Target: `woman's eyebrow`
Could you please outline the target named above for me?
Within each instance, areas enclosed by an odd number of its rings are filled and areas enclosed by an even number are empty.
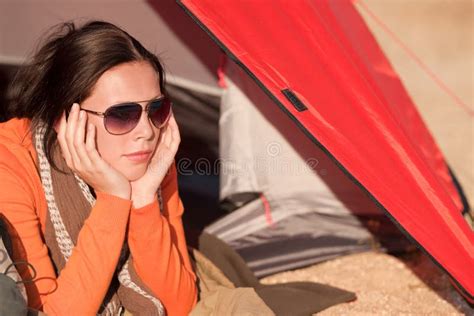
[[[138,101],[125,101],[114,103],[114,105],[118,105],[126,103],[137,103],[148,102],[165,96],[165,95],[161,93],[156,96],[149,99]]]

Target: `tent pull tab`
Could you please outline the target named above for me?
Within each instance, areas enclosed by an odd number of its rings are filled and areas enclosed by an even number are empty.
[[[284,89],[280,91],[286,96],[286,97],[293,105],[299,112],[306,110],[307,110],[307,108],[299,98],[289,89]]]

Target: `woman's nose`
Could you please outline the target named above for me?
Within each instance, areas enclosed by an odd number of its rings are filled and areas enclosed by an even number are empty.
[[[134,130],[135,137],[138,138],[144,138],[149,139],[153,137],[155,132],[154,127],[151,121],[149,120],[148,115],[146,111],[143,111],[141,115],[140,119],[137,125]]]

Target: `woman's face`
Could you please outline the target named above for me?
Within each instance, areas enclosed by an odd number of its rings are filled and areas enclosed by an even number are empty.
[[[130,181],[138,180],[145,172],[157,144],[161,132],[149,120],[146,112],[142,112],[138,125],[129,133],[122,135],[112,135],[105,129],[102,117],[88,113],[88,119],[96,128],[96,139],[98,151],[103,159],[120,172]],[[101,112],[105,112],[107,108],[113,105],[126,102],[134,102],[153,99],[161,95],[159,83],[159,76],[154,69],[148,62],[141,61],[121,64],[110,69],[101,76],[93,88],[92,93],[80,106],[85,109]],[[139,102],[144,109],[147,102]]]

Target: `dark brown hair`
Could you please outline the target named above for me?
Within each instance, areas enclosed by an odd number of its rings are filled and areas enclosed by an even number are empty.
[[[113,67],[123,63],[137,61],[148,61],[153,67],[159,76],[161,92],[165,93],[165,81],[163,68],[157,56],[148,51],[133,37],[115,25],[102,21],[91,21],[78,28],[71,22],[61,24],[53,28],[52,34],[47,37],[45,43],[41,45],[28,64],[20,68],[10,87],[10,99],[8,107],[9,118],[29,118],[32,122],[31,126],[33,130],[41,123],[46,125],[44,144],[46,156],[53,167],[57,169],[52,158],[52,153],[56,140],[56,133],[53,127],[64,111],[69,111],[73,103],[80,103],[89,96],[96,82],[103,73]]]

